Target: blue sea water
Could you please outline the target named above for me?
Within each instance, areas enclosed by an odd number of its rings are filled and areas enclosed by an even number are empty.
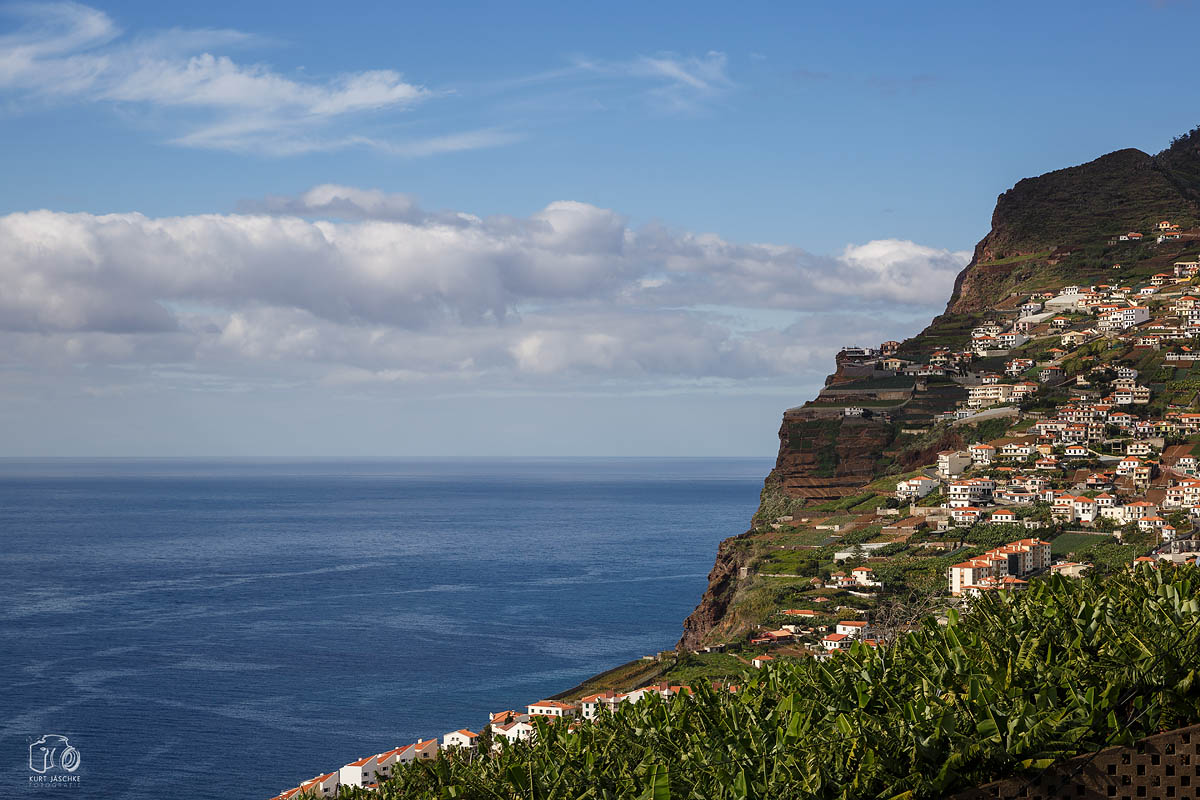
[[[523,706],[624,661],[672,647],[703,590],[718,541],[747,529],[769,459],[531,459],[456,461],[0,460],[0,793],[56,798],[158,798],[165,795],[264,798],[361,756],[463,727],[478,729],[490,711]],[[76,784],[31,783],[28,746],[45,734],[65,734],[81,754]]]

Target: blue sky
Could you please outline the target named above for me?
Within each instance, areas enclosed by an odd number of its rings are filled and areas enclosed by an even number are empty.
[[[1019,179],[1130,146],[1154,152],[1200,120],[1189,93],[1199,9],[1192,3],[954,4],[515,4],[413,6],[282,2],[179,4],[130,2],[101,4],[24,3],[0,7],[0,146],[9,156],[0,195],[0,253],[7,253],[9,298],[0,297],[6,380],[0,391],[0,429],[14,454],[465,455],[537,454],[754,455],[772,452],[778,412],[811,397],[839,344],[915,333],[944,302],[954,275],[986,228],[995,197]]]

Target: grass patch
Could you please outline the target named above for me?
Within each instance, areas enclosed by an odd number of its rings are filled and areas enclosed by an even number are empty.
[[[1047,257],[1054,251],[1050,250],[1045,250],[1040,252],[1024,255],[1017,255],[988,262],[980,262],[976,266],[985,267],[998,266],[1008,264],[1013,264],[1031,260],[1040,259]]]
[[[1063,533],[1051,541],[1051,554],[1060,556],[1070,553],[1077,553],[1097,545],[1106,543],[1113,538],[1106,534]]]

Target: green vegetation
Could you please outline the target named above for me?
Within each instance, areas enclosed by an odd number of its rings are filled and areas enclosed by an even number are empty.
[[[827,387],[829,390],[850,391],[895,390],[912,389],[915,383],[913,377],[903,376],[888,376],[890,377],[867,378],[846,383],[842,383]]]
[[[1044,258],[1050,255],[1053,251],[1048,249],[1038,252],[1025,255],[1017,255],[985,262],[979,262],[976,266],[987,267],[1018,263],[1031,260]]]
[[[983,598],[963,619],[952,613],[946,627],[927,619],[917,630],[878,650],[859,644],[826,663],[796,662],[745,673],[735,694],[697,682],[693,695],[662,701],[655,697],[569,731],[566,725],[539,723],[535,742],[510,746],[475,761],[444,759],[405,766],[376,792],[344,788],[347,798],[430,800],[446,798],[567,798],[681,800],[773,798],[936,798],[1001,775],[1033,773],[1055,761],[1200,720],[1200,693],[1195,691],[1195,664],[1200,658],[1200,575],[1194,567],[1166,567],[1097,579],[1050,578],[1022,593]]]
[[[996,417],[977,422],[972,424],[959,426],[958,430],[966,443],[986,442],[1000,438],[1005,435],[1009,427],[1015,420],[1010,417]]]
[[[1106,535],[1074,533],[1063,533],[1051,540],[1051,553],[1055,556],[1062,556],[1072,553],[1083,552],[1091,547],[1110,542],[1113,538]]]
[[[715,679],[738,679],[746,673],[747,667],[745,662],[733,655],[722,653],[690,653],[681,656],[663,676],[663,680],[676,685],[695,685]]]
[[[866,503],[873,500],[879,496],[873,492],[868,492],[861,494],[853,495],[833,501],[829,501],[811,506],[806,510],[810,511],[837,511],[850,509],[858,505]]]
[[[1138,531],[1136,524],[1130,524],[1123,529],[1120,543],[1113,540],[1101,542],[1076,553],[1077,559],[1093,563],[1099,572],[1118,572],[1128,568],[1134,558],[1144,555],[1157,539],[1154,533]]]
[[[1157,169],[1153,158],[1137,150],[1127,149],[1108,154],[1089,163],[1022,180],[999,198],[994,216],[996,227],[989,236],[992,245],[989,249],[1000,258],[1032,252],[1059,245],[1102,246],[1115,234],[1131,231],[1148,232],[1158,220],[1168,218],[1189,226],[1195,222],[1195,209],[1168,176]],[[1125,249],[1150,249],[1148,244],[1134,245]],[[1124,265],[1132,260],[1126,257],[1118,260]]]
[[[811,577],[818,576],[820,569],[820,561],[815,550],[803,550],[783,549],[773,551],[766,555],[756,566],[757,571],[767,573],[787,574]]]

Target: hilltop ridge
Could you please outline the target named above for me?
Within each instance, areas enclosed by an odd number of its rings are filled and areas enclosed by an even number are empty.
[[[996,274],[1026,273],[1043,257],[1082,246],[1117,232],[1149,230],[1160,219],[1171,218],[1190,228],[1200,221],[1200,133],[1194,130],[1154,157],[1134,148],[1118,150],[1083,164],[1024,179],[998,197],[988,234],[976,245],[971,263],[958,275],[946,312],[978,311],[994,298],[990,290],[996,283]]]

